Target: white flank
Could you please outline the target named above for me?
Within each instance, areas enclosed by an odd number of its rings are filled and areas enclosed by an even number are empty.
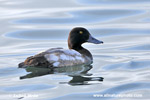
[[[84,59],[80,56],[79,56],[74,57],[78,60],[82,61],[83,63],[84,61]]]
[[[54,54],[46,54],[45,57],[49,62],[53,61],[55,61],[53,62],[58,61],[59,58],[57,58],[59,57]]]
[[[50,61],[51,65],[52,63],[54,67],[65,66],[70,66],[74,64],[80,64],[85,63],[86,59],[78,52],[74,50],[70,50],[58,48],[53,48],[46,51],[47,55],[46,53],[45,57],[49,63]]]
[[[74,61],[76,60],[75,57],[71,56],[67,56],[69,57],[69,60]]]
[[[63,54],[61,54],[60,57],[61,60],[69,60],[69,57],[67,55]]]

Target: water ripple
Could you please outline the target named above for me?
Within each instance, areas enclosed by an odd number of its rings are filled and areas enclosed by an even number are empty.
[[[139,90],[137,91],[144,90],[149,90],[150,88],[150,83],[148,82],[137,82],[135,83],[131,83],[125,84],[110,88],[111,89],[107,89],[101,92],[89,93],[79,93],[71,94],[64,96],[53,99],[51,100],[60,100],[58,99],[64,100],[68,99],[75,100],[80,99],[85,100],[89,99],[87,100],[92,100],[93,98],[95,99],[101,99],[103,100],[114,99],[114,97],[99,97],[95,98],[97,97],[94,98],[93,95],[97,95],[95,94],[100,95],[110,94],[114,94],[118,95],[117,94],[129,92],[129,91],[132,92],[136,90],[136,91]]]
[[[143,1],[139,0],[123,0],[125,1],[121,0],[91,0],[93,1],[89,0],[77,0],[79,3],[93,5],[91,4],[98,5],[106,5],[119,4],[117,5],[124,4],[133,4],[146,3],[150,3],[150,1],[148,0],[141,0]]]
[[[51,85],[41,84],[35,84],[33,85],[28,85],[14,86],[10,86],[2,88],[1,89],[1,90],[11,92],[24,92],[22,91],[26,92],[29,91],[27,92],[32,91],[37,91],[45,89],[47,89],[55,87],[56,86]]]
[[[44,18],[42,17],[28,18],[13,20],[12,22],[15,24],[76,24],[80,25],[78,24],[96,23],[104,22],[109,21],[116,19],[122,18],[135,15],[144,13],[146,11],[138,10],[116,10],[118,9],[110,10],[99,10],[97,9],[93,10],[89,9],[91,10],[79,10],[75,11],[65,12],[63,13],[66,13],[72,16],[73,17],[63,18],[65,17],[61,18],[50,18],[44,17]],[[59,11],[57,15],[60,16],[62,16],[58,14],[60,13],[61,14]]]
[[[149,99],[150,84],[149,81],[150,73],[149,75],[150,63],[150,16],[150,0],[62,0],[64,1],[56,0],[23,0],[25,1],[17,0],[0,0],[0,24],[1,28],[0,35],[0,75],[0,87],[1,99],[17,99],[14,97],[6,96],[7,94],[32,93],[39,95],[39,100],[46,100],[55,99],[60,100],[77,99],[81,100],[106,99],[121,99],[125,100],[127,98],[97,98],[92,96],[95,94],[111,94],[140,93],[144,95],[141,99]],[[103,40],[105,44],[101,45],[88,44],[82,45],[92,53],[93,57],[93,68],[83,76],[70,77],[70,76],[60,74],[43,74],[43,70],[40,69],[41,73],[40,72],[41,77],[37,77],[40,73],[34,69],[32,74],[28,69],[27,73],[24,69],[17,69],[18,64],[26,59],[26,57],[31,56],[41,51],[43,51],[49,48],[58,47],[67,48],[67,38],[70,30],[77,26],[81,26],[87,28],[92,35],[98,39]],[[97,80],[101,79],[98,77],[104,77],[104,81],[97,84]],[[22,98],[25,99],[38,99],[36,98]],[[20,80],[22,75],[25,80]],[[80,86],[74,86],[80,82]],[[134,100],[138,98],[128,98]]]
[[[130,47],[128,47],[121,50],[137,50],[140,51],[138,50],[142,51],[140,50],[146,51],[150,51],[150,44],[139,44],[141,45],[137,45]]]
[[[146,69],[150,68],[149,64],[150,66],[150,60],[144,60],[142,61],[131,61],[120,63],[108,65],[103,67],[103,69],[108,70],[113,70],[122,69],[133,70],[137,70]]]
[[[43,40],[61,40],[65,38],[67,39],[66,33],[69,33],[69,31],[63,30],[40,30],[36,29],[38,30],[23,30],[12,32],[11,32],[4,34],[5,37],[9,37],[21,39],[29,39],[34,40],[32,39]],[[59,34],[59,38],[58,36]]]

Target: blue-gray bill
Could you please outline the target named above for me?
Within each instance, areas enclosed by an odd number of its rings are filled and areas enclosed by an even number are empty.
[[[90,35],[88,40],[87,41],[87,42],[96,44],[100,44],[104,42],[99,40],[98,40]]]

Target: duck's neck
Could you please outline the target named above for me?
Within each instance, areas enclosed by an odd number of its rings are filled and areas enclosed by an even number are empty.
[[[93,59],[92,55],[87,49],[83,48],[80,44],[80,46],[74,47],[69,47],[69,49],[73,49],[77,51],[84,56],[87,56],[92,59],[90,60],[94,60]]]

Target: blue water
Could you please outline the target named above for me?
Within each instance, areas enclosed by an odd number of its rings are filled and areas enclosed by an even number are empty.
[[[23,1],[17,0],[0,0],[0,51],[0,100],[19,100],[17,99],[27,100],[98,100],[150,100],[150,33],[150,0],[62,0],[27,0]],[[18,68],[18,63],[23,61],[28,57],[50,48],[59,47],[67,48],[67,40],[69,32],[72,28],[78,26],[87,28],[92,35],[98,39],[103,40],[105,44],[99,45],[89,44],[89,43],[82,45],[92,53],[94,60],[92,66],[76,66],[68,68],[56,69],[53,73],[50,69],[32,68],[22,69]],[[124,97],[112,97],[112,95],[121,95]],[[104,95],[109,95],[108,97],[104,97]]]

